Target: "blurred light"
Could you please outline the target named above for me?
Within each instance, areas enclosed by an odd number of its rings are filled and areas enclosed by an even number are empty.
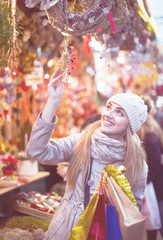
[[[38,88],[37,84],[33,84],[32,87],[34,91],[38,90]]]
[[[87,66],[86,68],[86,72],[90,74],[90,76],[94,76],[95,75],[95,71],[91,68],[93,67]]]
[[[42,51],[41,47],[37,47],[37,56],[40,57],[42,53]]]
[[[91,42],[89,42],[89,46],[93,48],[98,51],[101,51],[103,49],[103,45],[93,37],[91,37]]]
[[[110,53],[114,52],[118,52],[119,50],[119,46],[116,47],[108,48],[108,52],[112,52]]]
[[[70,34],[65,32],[61,32],[62,35],[65,36],[70,36]],[[68,29],[70,31],[74,31],[72,29]]]
[[[156,101],[156,104],[155,104],[157,108],[161,108],[163,105],[163,96],[159,96]]]
[[[73,78],[70,76],[69,76],[66,81],[66,83],[72,83],[73,82]]]
[[[49,74],[45,74],[44,77],[45,79],[49,79],[50,75]]]
[[[97,90],[102,93],[105,92],[106,88],[106,84],[103,82],[101,82],[97,84]]]
[[[125,58],[121,56],[120,56],[118,57],[117,58],[117,62],[121,64],[125,63]]]
[[[47,64],[48,68],[51,68],[54,64],[54,60],[52,59],[50,59]]]
[[[117,62],[121,64],[124,64],[125,62],[125,55],[124,51],[120,51],[118,57],[117,58]]]
[[[125,67],[127,71],[133,70],[132,69],[132,67],[130,65],[126,65]]]

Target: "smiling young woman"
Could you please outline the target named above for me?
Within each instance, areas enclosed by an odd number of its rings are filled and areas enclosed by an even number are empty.
[[[58,68],[51,78],[48,86],[49,90],[49,98],[42,113],[40,113],[33,127],[30,139],[27,148],[27,155],[41,162],[49,162],[53,164],[64,162],[69,162],[67,177],[66,190],[62,201],[54,215],[46,235],[46,239],[51,240],[66,240],[69,234],[83,213],[85,205],[85,186],[89,184],[89,201],[91,198],[99,181],[103,168],[111,164],[112,166],[124,165],[126,169],[125,177],[126,176],[132,188],[132,191],[139,207],[141,208],[147,176],[148,168],[146,162],[146,158],[144,150],[141,146],[140,141],[136,133],[147,118],[147,106],[140,96],[130,93],[122,93],[114,95],[107,101],[105,110],[103,111],[101,120],[88,125],[86,129],[80,133],[73,134],[67,137],[53,140],[50,139],[58,119],[55,113],[61,99],[63,91],[63,83],[61,80],[60,70]]]

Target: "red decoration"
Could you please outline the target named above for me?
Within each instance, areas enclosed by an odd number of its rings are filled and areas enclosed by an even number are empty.
[[[114,22],[112,15],[112,12],[110,10],[109,14],[109,18],[111,27],[112,33],[115,33],[116,32]]]
[[[77,50],[75,46],[70,46],[73,48],[73,52],[71,53],[71,57],[70,66],[71,72],[77,72],[78,70],[79,62],[78,58],[78,54]]]
[[[91,36],[89,35],[87,36],[85,36],[83,42],[84,52],[89,59],[90,59],[90,56],[91,58],[93,51],[92,53],[92,49],[89,45],[89,44],[91,41]]]
[[[98,33],[100,33],[102,31],[101,27],[98,27],[97,32]]]
[[[9,111],[6,109],[4,111],[5,118],[6,117]]]
[[[26,87],[25,80],[23,80],[20,85],[20,87],[21,87],[23,91],[28,91],[29,89],[29,87],[27,85]]]

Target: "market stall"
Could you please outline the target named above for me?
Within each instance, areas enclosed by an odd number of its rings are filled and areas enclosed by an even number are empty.
[[[13,193],[6,196],[15,202],[12,206],[15,214],[23,213],[32,216],[44,219],[51,217],[57,207],[57,202],[63,197],[49,191],[51,186],[46,186],[48,177],[52,185],[62,181],[61,177],[56,173],[56,165],[51,167],[52,171],[45,165],[39,164],[33,159],[27,159],[26,150],[32,127],[38,115],[45,105],[48,97],[48,85],[50,77],[57,67],[60,67],[64,83],[64,91],[62,100],[57,111],[58,123],[52,136],[53,139],[64,137],[80,131],[85,120],[92,116],[100,114],[104,106],[104,102],[115,93],[122,92],[132,92],[139,95],[143,94],[150,95],[158,108],[163,104],[163,53],[157,43],[157,29],[154,18],[151,14],[146,1],[107,0],[69,1],[64,0],[36,1],[28,0],[24,1],[18,0],[2,0],[0,4],[0,21],[2,25],[0,29],[0,146],[0,197],[11,191]],[[0,209],[1,214],[8,218],[4,204]],[[51,182],[50,173],[55,181]],[[30,186],[32,182],[39,183]],[[42,183],[42,188],[38,185]],[[16,193],[14,189],[19,189]]]

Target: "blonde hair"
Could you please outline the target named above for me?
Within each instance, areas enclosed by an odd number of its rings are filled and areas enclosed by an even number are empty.
[[[98,121],[94,123],[89,125],[86,129],[81,140],[77,143],[74,149],[73,155],[70,163],[68,169],[67,174],[67,178],[69,186],[73,189],[75,186],[76,181],[78,173],[81,169],[83,164],[84,164],[84,169],[83,180],[82,182],[84,187],[85,182],[88,180],[91,162],[90,145],[91,141],[91,137],[96,128],[100,127],[100,125],[101,121]]]
[[[101,121],[98,121],[94,123],[89,125],[86,129],[81,139],[76,145],[74,149],[73,155],[68,168],[67,175],[68,185],[73,189],[74,189],[76,181],[79,171],[81,171],[83,165],[84,169],[82,183],[84,188],[84,186],[88,179],[91,163],[91,153],[90,151],[91,137],[96,128],[100,127]],[[145,158],[145,153],[142,148],[135,139],[131,132],[130,126],[128,126],[126,135],[124,140],[127,144],[127,152],[126,157],[124,161],[124,165],[126,168],[126,176],[128,179],[131,185],[133,185],[136,181],[143,168],[143,161]]]
[[[146,154],[144,148],[141,143],[138,139],[138,136],[132,135],[130,128],[129,126],[127,129],[126,138],[126,142],[127,148],[126,157],[123,164],[125,166],[126,170],[125,176],[126,176],[132,187],[134,185],[141,174],[143,170],[144,166],[144,162],[146,162]]]

